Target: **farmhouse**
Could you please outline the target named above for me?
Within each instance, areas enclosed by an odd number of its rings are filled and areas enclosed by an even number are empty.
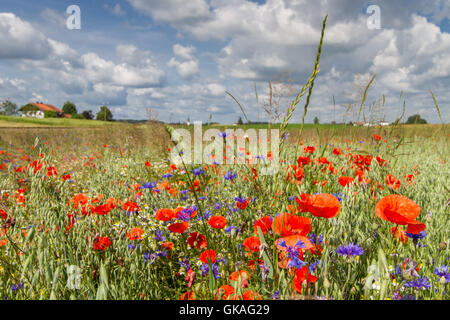
[[[22,115],[22,117],[27,117],[44,118],[44,115],[45,111],[53,111],[61,115],[61,117],[69,118],[72,116],[68,114],[64,114],[63,110],[60,109],[54,106],[49,104],[37,103],[29,103],[21,109]]]

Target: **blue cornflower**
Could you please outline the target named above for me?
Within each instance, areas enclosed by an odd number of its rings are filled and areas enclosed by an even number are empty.
[[[145,182],[141,187],[140,185],[139,189],[152,189],[156,187],[156,182]]]
[[[314,244],[322,244],[323,240],[322,234],[317,237],[315,233],[311,233],[309,236],[310,241]]]
[[[197,176],[201,175],[204,171],[202,168],[195,168],[197,169],[193,169],[193,174]]]
[[[22,283],[17,283],[15,286],[14,283],[11,287],[11,291],[15,291],[20,289],[24,286],[23,285]]]
[[[184,271],[188,271],[191,268],[189,263],[189,259],[187,257],[184,261],[180,260],[178,261],[181,266],[186,270]]]
[[[450,282],[450,275],[448,266],[447,266],[441,265],[443,266],[436,267],[434,273],[436,275],[440,277],[444,277],[446,282],[446,283]]]
[[[348,245],[344,246],[339,246],[336,252],[342,256],[353,257],[362,255],[364,252],[363,248],[362,248],[358,245],[352,244],[354,243],[349,243]]]
[[[220,137],[224,138],[228,136],[229,134],[230,133],[223,131],[225,132],[221,132],[217,135]]]
[[[131,249],[133,250],[140,246],[139,244],[136,245],[130,244],[128,245],[128,249],[132,250]]]
[[[405,233],[408,238],[410,238],[414,240],[418,240],[424,238],[426,236],[426,232],[424,231],[423,231],[418,234],[414,234],[406,232],[407,233]]]
[[[287,267],[290,268],[294,267],[295,268],[301,268],[307,264],[299,258],[300,253],[298,249],[304,248],[306,247],[304,243],[300,240],[298,240],[294,246],[288,246],[284,240],[280,240],[282,241],[279,241],[279,246],[284,247],[287,249],[287,257],[289,260]]]
[[[152,239],[155,239],[157,241],[164,241],[165,239],[164,235],[163,237],[164,232],[160,230],[159,230],[155,232],[155,237]]]
[[[231,180],[231,181],[235,179],[237,176],[237,174],[232,171],[228,171],[224,176],[225,180]]]
[[[143,253],[144,259],[145,259],[144,261],[145,263],[148,259],[151,265],[158,257],[158,255],[154,253],[151,254],[147,251]]]
[[[417,280],[407,281],[404,285],[405,288],[425,289],[427,289],[431,288],[431,285],[426,277],[418,279]]]
[[[235,229],[237,235],[237,233],[241,230],[238,227],[230,225],[230,226],[227,227],[223,230],[227,233],[231,233],[232,229]]]
[[[278,289],[277,290],[276,289],[272,295],[272,299],[276,300],[279,299],[280,299],[280,293]]]
[[[164,178],[168,178],[173,177],[173,174],[167,173],[169,174],[165,174],[161,177]]]
[[[215,277],[215,278],[219,278],[220,274],[218,269],[218,265],[216,263],[212,263],[211,265],[212,267],[212,271]],[[207,263],[205,263],[199,268],[202,270],[202,274],[205,275],[209,272],[209,267]]]
[[[342,199],[342,195],[339,193],[333,193],[331,194],[337,198],[340,203]]]

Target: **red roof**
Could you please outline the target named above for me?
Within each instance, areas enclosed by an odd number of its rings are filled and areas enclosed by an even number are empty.
[[[30,103],[30,104],[35,106],[41,110],[42,111],[53,111],[62,113],[64,112],[60,109],[52,105],[46,104],[34,103]]]

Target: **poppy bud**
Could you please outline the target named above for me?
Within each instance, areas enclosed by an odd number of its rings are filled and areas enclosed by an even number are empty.
[[[331,283],[330,282],[326,277],[323,283],[324,288],[327,289],[331,287]]]
[[[439,281],[440,284],[446,284],[447,281],[446,280],[445,276],[442,276]]]
[[[447,243],[445,242],[441,242],[439,246],[439,249],[444,250],[447,248]]]

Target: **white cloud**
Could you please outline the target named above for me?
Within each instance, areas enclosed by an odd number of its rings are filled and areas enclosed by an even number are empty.
[[[12,13],[0,13],[0,58],[8,59],[17,59],[21,58],[30,59],[44,59],[51,51],[50,46],[44,34],[35,29],[31,24],[21,19]]]

